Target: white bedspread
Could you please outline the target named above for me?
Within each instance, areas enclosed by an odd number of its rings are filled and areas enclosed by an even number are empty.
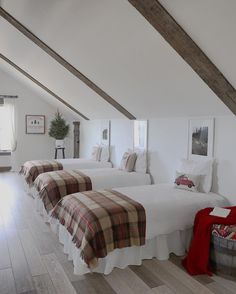
[[[112,166],[111,162],[105,162],[97,161],[89,159],[79,158],[69,158],[67,159],[55,159],[63,165],[63,169],[65,170],[78,169],[82,169],[99,168],[111,168]]]
[[[114,168],[110,169],[104,168],[100,168],[102,169],[83,169],[80,171],[88,176],[89,176],[92,182],[92,189],[94,190],[109,189],[116,187],[122,187],[142,185],[150,185],[151,183],[151,179],[149,174],[146,174],[134,172],[128,172]]]
[[[174,188],[174,184],[160,184],[156,185],[144,186],[139,187],[117,188],[115,190],[139,202],[144,206],[146,213],[146,221],[147,225],[146,238],[150,239],[158,235],[171,233],[178,230],[184,230],[192,227],[193,225],[194,219],[196,212],[203,208],[211,206],[222,206],[229,205],[228,201],[220,195],[213,193],[200,193]]]
[[[155,257],[161,260],[168,259],[171,252],[177,255],[183,255],[188,247],[191,239],[191,229],[193,225],[195,215],[198,210],[211,206],[225,206],[229,205],[228,201],[223,197],[217,194],[211,193],[206,194],[177,189],[173,187],[173,184],[159,184],[157,185],[139,186],[135,187],[115,188],[114,190],[118,191],[141,203],[145,207],[147,224],[146,229],[146,244],[140,247],[136,246],[122,249],[117,249],[107,255],[105,258],[99,259],[99,265],[92,271],[108,274],[112,271],[114,267],[123,268],[129,265],[140,265],[143,259],[149,259]],[[51,227],[58,234],[60,242],[64,245],[64,252],[68,254],[68,258],[73,261],[75,273],[80,275],[91,272],[80,257],[80,251],[72,241],[71,236],[64,226],[60,225],[52,219]]]

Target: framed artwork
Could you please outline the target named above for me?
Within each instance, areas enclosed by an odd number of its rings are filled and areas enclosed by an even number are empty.
[[[208,119],[190,119],[189,122],[189,146],[188,151],[189,159],[205,159],[212,158],[213,156],[213,151],[214,129],[214,120],[215,119],[212,118]]]
[[[148,121],[146,120],[135,120],[134,123],[134,149],[148,150],[147,149],[147,135]]]
[[[43,115],[27,115],[25,116],[26,130],[26,134],[45,134],[45,116]]]
[[[109,146],[110,144],[110,124],[111,126],[110,120],[101,120],[101,144],[104,145]]]

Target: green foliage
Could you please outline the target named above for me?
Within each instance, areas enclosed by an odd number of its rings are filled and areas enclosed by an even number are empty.
[[[69,131],[69,125],[65,123],[67,122],[62,118],[62,116],[58,110],[55,114],[55,118],[51,121],[49,131],[49,136],[54,138],[57,140],[62,140],[68,135]]]

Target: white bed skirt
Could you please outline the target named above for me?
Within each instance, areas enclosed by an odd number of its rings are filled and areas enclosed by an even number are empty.
[[[31,186],[26,183],[28,182],[26,182],[24,177],[20,177],[22,178],[23,186],[24,184],[24,189],[27,194],[31,196],[33,196],[33,191],[32,188],[34,187],[29,187]]]
[[[143,259],[151,259],[155,257],[160,260],[167,260],[170,253],[174,253],[179,256],[183,256],[188,248],[191,240],[192,232],[192,228],[184,231],[176,231],[170,234],[166,235],[160,235],[153,239],[147,240],[145,245],[140,247],[136,246],[131,247],[122,249],[117,249],[107,255],[105,258],[99,259],[98,264],[96,268],[92,270],[94,272],[102,273],[107,275],[116,267],[122,269],[130,265],[141,265]],[[80,257],[80,251],[75,245],[72,241],[72,237],[66,229],[65,227],[60,224],[54,218],[51,222],[51,227],[54,232],[58,235],[60,243],[62,243],[64,247],[64,253],[68,254],[68,259],[73,261],[74,267],[74,273],[78,275],[83,275],[92,271],[89,269]]]
[[[36,190],[34,188],[33,192],[34,204],[36,210],[42,217],[44,222],[49,223],[50,221],[50,213],[47,213],[47,212],[44,206],[43,202],[40,198]]]

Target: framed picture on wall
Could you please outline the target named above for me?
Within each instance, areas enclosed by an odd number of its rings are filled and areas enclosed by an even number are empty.
[[[104,145],[109,146],[110,144],[110,124],[111,126],[110,120],[101,120],[101,144]]]
[[[26,134],[45,134],[45,115],[27,115],[25,116],[26,130]]]
[[[148,121],[146,120],[135,120],[134,123],[134,149],[148,150],[147,149],[147,135]]]
[[[213,156],[213,152],[214,130],[214,120],[215,119],[212,118],[208,119],[190,119],[189,122],[189,136],[188,151],[189,159],[205,159],[212,158]]]

